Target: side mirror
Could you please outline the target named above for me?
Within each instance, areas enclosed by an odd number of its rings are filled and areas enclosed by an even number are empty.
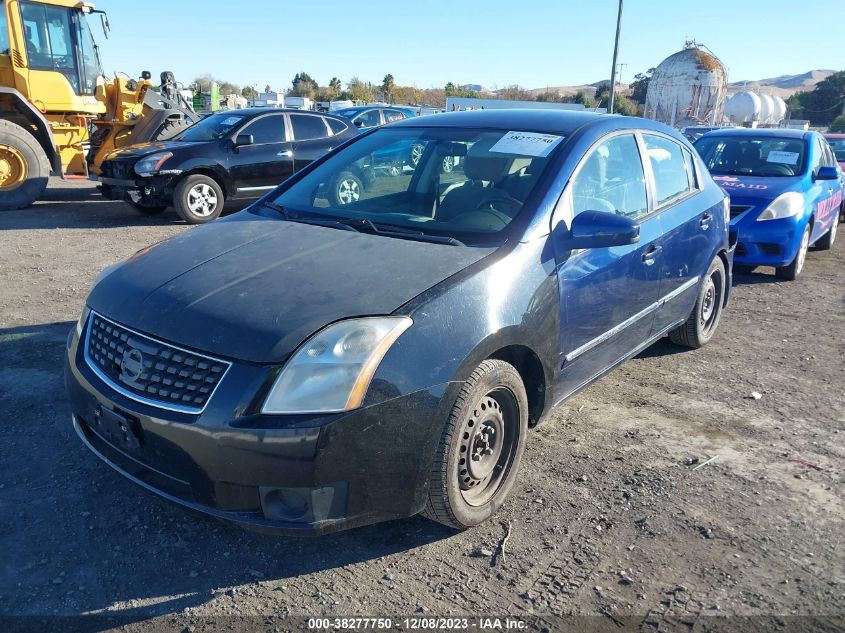
[[[142,71],[141,75],[141,79],[144,80],[149,80],[151,79],[151,75],[150,71]]]
[[[254,144],[254,139],[253,135],[249,134],[241,134],[236,137],[234,145],[235,147],[239,147],[246,146]]]
[[[561,223],[561,245],[567,249],[579,249],[608,247],[634,244],[639,241],[640,227],[637,222],[625,216],[609,212],[588,210],[580,213],[573,219],[571,228],[566,236],[565,228]]]
[[[836,167],[828,166],[821,166],[818,171],[815,178],[817,180],[839,180],[839,175],[838,171]]]

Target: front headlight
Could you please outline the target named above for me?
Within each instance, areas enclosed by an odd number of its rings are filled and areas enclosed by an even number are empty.
[[[86,322],[90,313],[90,309],[86,304],[82,310],[81,314],[77,322],[76,327],[76,334],[77,338],[81,338],[82,333]]]
[[[137,174],[143,177],[148,177],[153,175],[158,172],[164,162],[173,156],[173,152],[159,152],[143,158],[136,163],[134,169]]]
[[[314,413],[347,411],[360,406],[379,363],[395,341],[413,323],[409,317],[365,317],[338,322],[323,329],[309,339],[294,354],[281,371],[263,405],[261,413],[272,414]]]
[[[780,219],[802,215],[804,208],[804,200],[803,195],[797,192],[787,192],[778,197],[758,216],[757,220],[767,220]]]

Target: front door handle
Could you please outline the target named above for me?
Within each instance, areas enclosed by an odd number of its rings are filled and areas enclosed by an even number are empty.
[[[277,153],[277,156],[285,158],[289,158],[293,157],[293,151],[291,150],[287,150]]]
[[[707,229],[709,226],[713,216],[710,214],[705,212],[702,216],[699,224],[702,229]]]
[[[651,245],[642,256],[642,260],[646,265],[650,266],[654,264],[656,255],[662,250],[662,246]]]

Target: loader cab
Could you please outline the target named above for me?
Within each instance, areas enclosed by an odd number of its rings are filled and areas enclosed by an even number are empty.
[[[32,0],[19,0],[19,4],[22,41],[27,68],[31,71],[43,71],[58,73],[66,79],[76,96],[95,96],[98,80],[103,74],[98,51],[88,20],[92,8],[84,5],[80,8],[65,6],[60,2],[39,2]],[[38,76],[31,72],[30,81]]]
[[[7,8],[4,0],[0,0],[0,86],[8,86],[12,84],[12,77],[11,68],[9,27],[7,15]]]

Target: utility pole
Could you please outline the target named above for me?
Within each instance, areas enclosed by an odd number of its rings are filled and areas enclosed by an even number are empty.
[[[617,62],[620,39],[623,4],[623,0],[619,0],[618,16],[612,66],[610,92],[608,113],[612,114],[614,110],[615,87],[616,79]]]

